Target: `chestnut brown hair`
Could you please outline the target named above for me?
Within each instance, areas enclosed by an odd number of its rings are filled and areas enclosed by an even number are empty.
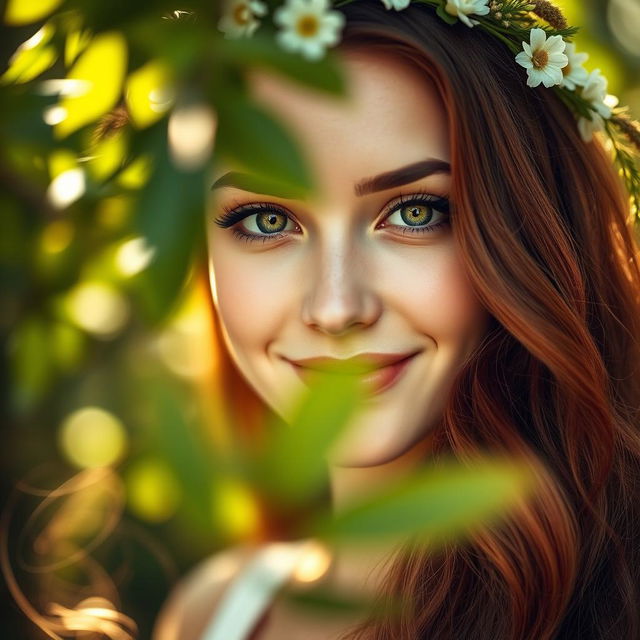
[[[390,568],[381,598],[401,596],[409,605],[399,617],[369,620],[349,634],[350,640],[515,640],[640,638],[640,375],[640,273],[638,247],[626,193],[599,139],[585,144],[579,135],[574,116],[549,88],[528,88],[525,73],[502,43],[480,30],[442,22],[431,7],[415,3],[400,12],[387,11],[379,0],[358,0],[340,8],[347,20],[339,48],[376,50],[403,59],[436,85],[447,111],[452,153],[452,229],[473,288],[493,319],[488,335],[457,374],[430,457],[452,454],[464,460],[480,452],[509,453],[536,459],[546,471],[537,494],[501,526],[479,531],[468,545],[449,545],[434,553],[409,542]],[[246,400],[253,395],[228,361],[227,389],[241,395],[245,420],[255,421],[260,403]]]
[[[386,586],[388,593],[408,597],[412,605],[400,618],[366,623],[349,638],[514,640],[640,638],[640,374],[640,272],[637,246],[627,195],[599,139],[585,144],[579,135],[574,116],[549,88],[528,88],[525,73],[502,43],[480,30],[442,22],[431,7],[414,3],[401,12],[387,11],[379,1],[360,0],[340,8],[348,20],[340,47],[373,49],[403,58],[435,83],[447,110],[452,154],[452,228],[472,285],[495,322],[479,347],[458,373],[431,456],[453,453],[462,460],[480,451],[532,455],[549,471],[539,493],[502,526],[480,532],[469,545],[449,546],[434,554],[412,544],[390,570]]]

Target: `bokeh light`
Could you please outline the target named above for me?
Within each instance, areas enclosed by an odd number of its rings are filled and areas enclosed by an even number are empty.
[[[44,111],[43,115],[43,119],[47,125],[53,126],[60,123],[66,118],[68,114],[67,110],[63,107],[57,105],[48,108]]]
[[[188,379],[195,379],[200,378],[214,371],[218,364],[218,357],[212,337],[212,321],[211,314],[205,300],[208,293],[200,288],[194,287],[180,309],[167,328],[160,333],[152,343],[152,348],[163,363],[173,374]]]
[[[213,514],[215,526],[219,529],[220,534],[234,540],[252,539],[259,533],[261,525],[261,513],[255,497],[248,486],[230,477],[220,479],[213,487]]]
[[[305,544],[301,556],[296,564],[293,577],[297,581],[306,583],[315,581],[319,579],[326,573],[330,566],[332,561],[332,557],[328,549],[323,545],[316,541],[312,540]]]
[[[122,275],[127,277],[132,276],[144,270],[151,262],[155,253],[155,248],[149,245],[144,237],[136,237],[124,242],[118,249],[115,256],[116,265],[118,270]]]
[[[130,312],[127,300],[114,286],[101,282],[83,282],[70,291],[67,297],[65,307],[70,319],[78,326],[89,333],[101,338],[110,338],[123,328],[129,318]]]
[[[127,446],[127,438],[125,429],[121,421],[111,413],[99,407],[89,406],[77,410],[66,417],[61,426],[59,433],[59,445],[66,459],[78,468],[89,468],[106,466],[114,464],[123,456]]]
[[[607,9],[607,17],[611,31],[620,44],[626,49],[629,54],[640,57],[640,3],[636,0],[610,0]]]
[[[132,202],[128,197],[122,196],[115,196],[102,198],[95,211],[95,215],[97,224],[106,229],[117,229],[123,226],[127,221],[132,209]]]
[[[67,207],[78,200],[84,195],[86,188],[86,183],[84,171],[80,168],[74,168],[63,172],[55,177],[50,184],[46,194],[49,201],[55,208],[62,209]]]
[[[181,491],[175,475],[165,463],[158,459],[150,458],[138,461],[131,466],[126,475],[126,482],[129,508],[135,515],[144,520],[155,523],[163,522],[173,516],[179,505],[181,498]]]
[[[91,88],[91,83],[85,80],[70,78],[53,79],[42,81],[39,86],[39,93],[43,95],[57,95],[63,97],[79,97],[88,93]]]
[[[168,128],[169,146],[172,159],[177,167],[187,170],[194,169],[202,165],[209,157],[212,150],[216,125],[216,121],[214,113],[210,107],[204,104],[196,104],[188,106],[179,107],[172,114],[169,120]]]
[[[40,240],[40,246],[43,253],[52,255],[59,253],[65,250],[70,244],[74,236],[74,226],[69,220],[57,220],[44,227]]]
[[[52,325],[50,329],[50,343],[53,355],[56,363],[61,370],[66,371],[73,370],[80,364],[85,353],[86,343],[86,338],[80,330],[72,325],[62,322],[57,322]]]
[[[159,61],[153,60],[131,74],[128,79],[126,93],[127,106],[131,117],[137,127],[142,128],[149,126],[161,118],[171,107],[175,98],[175,91],[171,84],[171,74],[167,66]]]

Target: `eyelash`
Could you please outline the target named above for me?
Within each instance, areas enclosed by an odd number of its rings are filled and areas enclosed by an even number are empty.
[[[387,220],[397,210],[410,204],[427,205],[433,210],[441,214],[442,218],[440,222],[423,227],[416,227],[396,225],[390,225],[402,229],[402,235],[431,233],[444,226],[450,224],[450,202],[448,198],[436,196],[428,193],[419,192],[401,195],[389,205],[385,207],[385,212],[381,224]],[[262,202],[234,207],[222,206],[224,213],[214,220],[215,224],[223,228],[230,228],[252,215],[271,211],[285,216],[300,228],[295,219],[290,216],[283,207],[274,203]],[[287,233],[280,232],[269,234],[257,234],[245,231],[239,228],[234,228],[233,232],[235,236],[248,242],[258,241],[267,242],[284,237]]]

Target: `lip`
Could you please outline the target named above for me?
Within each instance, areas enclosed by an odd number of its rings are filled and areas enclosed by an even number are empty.
[[[361,382],[364,386],[366,392],[371,395],[377,395],[389,389],[396,384],[410,363],[420,351],[414,351],[409,353],[398,353],[394,354],[372,353],[359,354],[351,358],[341,359],[326,357],[319,357],[294,360],[288,360],[299,377],[306,382],[313,371],[320,371],[324,372],[339,371],[361,376]]]

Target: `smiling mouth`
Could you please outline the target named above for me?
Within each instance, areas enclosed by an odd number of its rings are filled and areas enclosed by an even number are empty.
[[[374,355],[354,358],[347,360],[324,358],[310,359],[293,361],[288,360],[301,380],[306,383],[316,372],[338,372],[361,376],[360,381],[366,394],[371,395],[378,395],[394,386],[400,379],[414,358],[420,352],[414,352],[409,354],[387,355]]]

